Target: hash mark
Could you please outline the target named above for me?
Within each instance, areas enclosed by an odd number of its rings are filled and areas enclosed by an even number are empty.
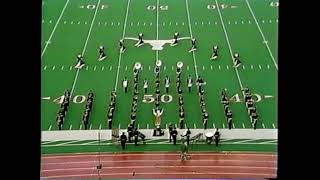
[[[52,70],[55,70],[55,66],[53,66]]]

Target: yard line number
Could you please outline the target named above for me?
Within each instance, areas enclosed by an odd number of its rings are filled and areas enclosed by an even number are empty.
[[[147,7],[147,11],[148,10],[152,11],[156,9],[156,6],[154,5],[148,5]],[[168,5],[160,5],[159,8],[159,10],[168,10]]]
[[[214,4],[209,4],[208,6],[207,4],[207,9],[211,10],[216,9],[216,5]],[[223,9],[224,9],[230,6],[227,5],[225,4],[220,4],[220,8]]]
[[[73,97],[72,102],[78,104],[82,103],[86,100],[86,96],[82,95],[77,95]],[[62,104],[64,100],[65,96],[66,95],[63,95],[53,100],[54,103],[58,104]]]
[[[84,9],[84,8],[92,10],[96,8],[96,5],[94,4],[90,4],[86,5],[81,5],[78,7],[83,9]],[[100,7],[100,9],[106,9],[110,7],[109,5],[105,4],[101,5],[99,5]]]
[[[244,102],[243,98],[241,97],[240,99],[240,95],[238,93],[234,95],[229,99],[231,102]],[[252,94],[252,98],[254,102],[259,102],[265,97],[258,94]]]
[[[170,103],[173,99],[172,95],[167,94],[161,95],[160,99],[162,101],[160,102],[166,103]],[[154,95],[144,95],[142,102],[147,103],[152,103],[156,100],[155,99]]]
[[[270,5],[272,7],[279,7],[279,2],[271,2]]]

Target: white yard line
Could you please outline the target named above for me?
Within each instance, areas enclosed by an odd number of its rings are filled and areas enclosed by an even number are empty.
[[[115,93],[117,91],[117,87],[119,78],[119,74],[121,62],[121,54],[123,53],[119,53],[118,64],[117,69],[116,80],[114,89]],[[122,39],[124,39],[126,28],[126,26],[128,14],[130,4],[130,0],[128,0],[127,6],[126,9],[126,13],[124,23],[122,37]]]
[[[42,49],[41,57],[41,59],[44,54],[50,41],[51,41],[51,39],[60,21],[60,20],[62,17],[67,6],[69,2],[69,0],[67,0],[63,8],[57,21],[52,31],[46,44],[43,50]]]
[[[99,0],[97,4],[95,12],[93,18],[91,22],[91,25],[89,29],[88,34],[86,38],[86,39],[82,53],[82,57],[83,56],[86,50],[87,45],[91,32],[94,22],[94,21],[96,17],[97,12],[99,8],[98,9],[100,2],[100,0]],[[77,80],[80,69],[78,68],[76,73],[72,88],[70,93],[70,97],[72,97],[72,96]]]
[[[254,13],[253,12],[249,3],[248,0],[245,0],[248,7],[250,11],[250,12],[254,19],[256,24],[263,39],[263,43],[264,43],[266,47],[273,62],[277,70],[278,70],[278,65],[275,60],[269,47],[268,42],[265,38],[265,37],[262,31],[256,18]]]
[[[188,17],[189,30],[191,38],[193,38],[192,29],[190,19],[190,17],[188,5],[188,0],[185,0],[186,4],[187,17]],[[195,55],[195,51],[192,51],[193,59],[194,63],[194,67],[196,76],[197,79],[198,77],[197,64]]]

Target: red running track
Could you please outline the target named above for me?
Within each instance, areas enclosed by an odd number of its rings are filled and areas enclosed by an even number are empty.
[[[180,154],[176,153],[136,153],[132,154],[100,154],[100,157],[96,154],[78,154],[56,155],[42,156],[42,164],[41,177],[46,178],[99,178],[99,176],[102,178],[276,178],[277,166],[277,155],[271,154],[236,153],[191,153],[191,159],[184,162],[180,161]],[[99,160],[102,165],[102,169],[98,171],[97,167]]]

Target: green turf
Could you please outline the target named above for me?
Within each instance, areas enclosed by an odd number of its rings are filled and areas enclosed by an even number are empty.
[[[41,100],[41,128],[44,132],[50,128],[57,131],[57,126],[55,120],[59,105],[51,101],[62,95],[66,89],[72,90],[75,78],[73,96],[87,95],[89,90],[93,90],[95,94],[92,114],[90,118],[91,129],[107,128],[106,118],[107,106],[109,102],[110,93],[115,87],[117,67],[119,61],[118,42],[124,33],[125,37],[137,37],[138,33],[143,32],[145,39],[157,39],[157,15],[156,10],[147,10],[147,6],[156,6],[157,0],[130,0],[128,15],[125,31],[123,33],[126,10],[128,0],[101,0],[91,31],[84,54],[85,61],[88,67],[80,70],[76,79],[76,69],[69,67],[75,65],[77,53],[82,53],[96,9],[86,8],[98,4],[99,0],[70,0],[60,21],[42,58],[42,97],[50,97],[50,100]],[[159,6],[168,6],[168,10],[159,10],[158,14],[159,22],[158,33],[159,39],[171,39],[174,32],[179,32],[181,37],[190,37],[190,32],[186,7],[186,1],[188,3],[192,34],[197,40],[198,49],[194,52],[197,65],[197,72],[207,83],[205,97],[209,116],[208,128],[227,126],[220,100],[220,90],[227,87],[229,97],[239,94],[241,98],[240,85],[233,65],[225,35],[217,9],[208,9],[207,5],[215,5],[215,0],[159,0]],[[220,10],[233,53],[238,51],[242,58],[244,69],[241,65],[238,70],[242,85],[250,87],[253,93],[260,95],[271,95],[275,97],[257,102],[258,110],[261,120],[258,124],[258,128],[277,128],[277,71],[267,49],[264,44],[258,28],[244,0],[218,0],[219,5],[224,4]],[[153,71],[157,54],[147,45],[137,48],[133,46],[135,42],[131,40],[126,40],[125,44],[127,48],[126,52],[122,54],[117,87],[117,104],[113,127],[126,128],[130,120],[130,108],[132,100],[133,86],[133,64],[138,61],[143,64],[139,84],[139,99],[137,119],[140,128],[153,128],[154,118],[151,112],[154,104],[143,103],[143,79],[147,79],[149,83],[148,94],[154,94],[155,87],[153,83],[155,79]],[[178,107],[177,94],[175,86],[175,68],[177,61],[183,61],[184,67],[182,75],[186,116],[184,121],[189,128],[202,128],[202,124],[198,97],[195,87],[191,93],[187,93],[185,78],[189,75],[196,76],[194,60],[191,53],[187,52],[191,45],[190,40],[182,40],[177,47],[164,46],[164,50],[159,51],[159,58],[163,63],[161,70],[161,94],[165,94],[163,80],[166,75],[171,77],[171,85],[169,95],[173,96],[173,102],[160,104],[164,108],[163,127],[170,122],[178,124]],[[278,8],[269,6],[272,0],[248,0],[266,39],[276,62],[278,62],[277,54],[278,28]],[[49,37],[67,0],[46,0],[43,6],[42,39],[42,50]],[[85,103],[71,103],[62,129],[80,129]],[[236,128],[252,128],[243,101],[231,104],[231,109],[234,114],[234,124]],[[215,44],[220,46],[219,60],[214,62],[210,61],[211,49]],[[98,50],[99,45],[104,45],[107,53],[107,59],[101,62],[97,62]],[[122,88],[122,81],[125,76],[129,79],[129,92],[125,94]],[[100,9],[108,4],[109,8]]]

